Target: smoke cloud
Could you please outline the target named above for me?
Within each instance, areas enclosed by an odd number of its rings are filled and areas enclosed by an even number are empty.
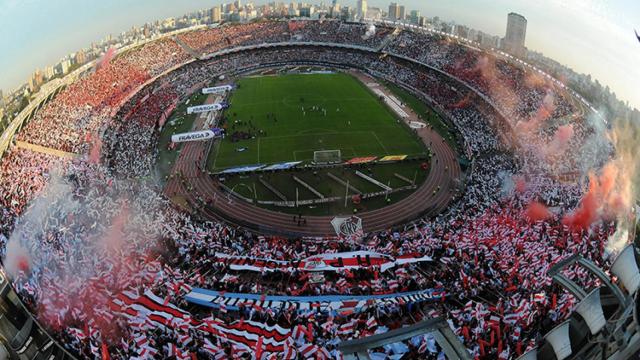
[[[109,65],[109,64],[114,57],[116,52],[116,48],[110,47],[101,58],[97,61],[96,66],[96,70],[99,70]]]
[[[370,24],[367,29],[366,33],[364,34],[363,39],[368,39],[374,36],[376,32],[376,28],[374,24]]]
[[[81,169],[64,176],[56,172],[43,192],[18,220],[15,230],[9,239],[5,261],[7,271],[18,288],[30,282],[39,293],[33,294],[37,304],[37,314],[49,327],[58,330],[72,326],[81,326],[88,317],[96,320],[104,337],[108,337],[116,328],[106,316],[110,299],[125,289],[146,283],[140,276],[146,260],[156,258],[162,251],[158,246],[164,219],[163,211],[165,204],[150,183],[119,181],[111,178],[97,167],[84,164]]]
[[[574,128],[572,124],[568,124],[559,127],[556,131],[552,140],[546,148],[545,147],[547,156],[550,155],[561,155],[567,150],[570,141],[574,135]]]

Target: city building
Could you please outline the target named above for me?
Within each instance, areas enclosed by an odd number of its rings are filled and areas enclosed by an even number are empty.
[[[480,31],[479,33],[478,31],[478,41],[481,45],[482,47],[489,48],[493,48],[495,49],[500,47],[500,37],[484,33],[484,32]]]
[[[32,93],[36,92],[44,82],[44,73],[40,70],[36,70],[33,74],[29,81],[29,88]]]
[[[420,11],[416,10],[412,10],[410,13],[410,19],[411,23],[416,24],[418,24],[421,16]]]
[[[145,24],[142,31],[143,36],[148,39],[151,35],[151,29],[149,25],[150,24]]]
[[[309,18],[313,16],[315,12],[315,7],[313,6],[306,6],[308,7],[304,7],[300,8],[299,12],[299,16],[302,17],[307,17]]]
[[[406,18],[405,6],[400,4],[398,12],[398,16],[397,19],[400,20],[405,20]]]
[[[469,29],[467,35],[467,39],[475,42],[479,42],[478,31],[474,29]]]
[[[453,27],[453,31],[452,34],[463,38],[467,38],[468,37],[469,29],[467,26],[463,25],[456,25]]]
[[[52,66],[48,65],[50,66],[45,67],[44,74],[45,78],[48,80],[52,78],[55,74],[55,72],[53,66]],[[76,57],[77,59],[77,56]]]
[[[331,16],[334,17],[338,17],[340,13],[340,5],[339,5],[337,0],[333,0],[332,3],[331,12]]]
[[[369,7],[367,10],[367,18],[370,19],[377,20],[381,20],[383,16],[383,10],[377,7]]]
[[[79,50],[75,55],[75,63],[81,65],[85,63],[86,63],[87,59],[86,60],[86,55],[83,50]],[[150,35],[145,35],[145,37],[148,37]]]
[[[525,43],[527,22],[525,17],[516,13],[509,13],[508,17],[506,33],[503,43],[503,49],[507,52],[519,57],[526,58],[526,53]]]
[[[210,14],[211,22],[220,22],[222,19],[222,15],[220,6],[216,6],[211,9]]]
[[[351,8],[349,6],[346,6],[342,7],[340,18],[343,20],[348,20],[350,17]]]
[[[360,19],[362,19],[366,17],[367,11],[367,1],[365,0],[358,0],[357,5],[357,17]]]
[[[399,19],[400,11],[400,6],[396,3],[392,3],[389,5],[388,18],[391,20],[397,20]]]

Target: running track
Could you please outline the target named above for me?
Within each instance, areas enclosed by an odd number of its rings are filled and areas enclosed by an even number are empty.
[[[307,225],[299,226],[293,222],[293,215],[281,213],[261,208],[232,196],[220,189],[217,182],[206,173],[201,171],[199,167],[203,168],[209,148],[209,142],[191,142],[184,144],[173,170],[174,175],[165,185],[165,194],[170,200],[177,196],[186,199],[191,211],[198,209],[194,212],[204,219],[214,221],[225,220],[236,225],[244,226],[260,233],[317,237],[336,236],[330,222],[334,216],[307,216]],[[454,180],[460,176],[461,170],[454,151],[440,135],[428,128],[418,129],[417,133],[432,153],[431,169],[425,182],[413,193],[405,199],[380,209],[358,213],[363,222],[364,232],[372,232],[384,230],[399,224],[406,223],[419,217],[435,215],[446,209],[454,194]],[[195,129],[203,125],[200,116],[196,121]],[[408,121],[416,120],[413,113]],[[182,173],[182,178],[178,179],[177,173]],[[207,206],[199,206],[204,202],[208,202]],[[433,194],[439,185],[440,190]]]

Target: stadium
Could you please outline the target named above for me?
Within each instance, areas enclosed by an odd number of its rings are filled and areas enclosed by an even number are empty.
[[[502,52],[482,50],[470,41],[418,26],[395,23],[276,19],[176,31],[112,53],[50,83],[12,122],[0,139],[0,238],[3,250],[2,326],[5,358],[28,359],[98,358],[107,359],[370,359],[628,359],[640,348],[636,307],[640,278],[634,245],[636,219],[625,155],[605,133],[610,126],[581,98],[557,80]]]

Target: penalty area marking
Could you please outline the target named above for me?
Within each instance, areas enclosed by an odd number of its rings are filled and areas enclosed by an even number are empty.
[[[373,135],[378,143],[382,148],[386,155],[390,155],[389,151],[387,149],[384,145],[380,140],[376,133],[374,131],[370,131]]]

